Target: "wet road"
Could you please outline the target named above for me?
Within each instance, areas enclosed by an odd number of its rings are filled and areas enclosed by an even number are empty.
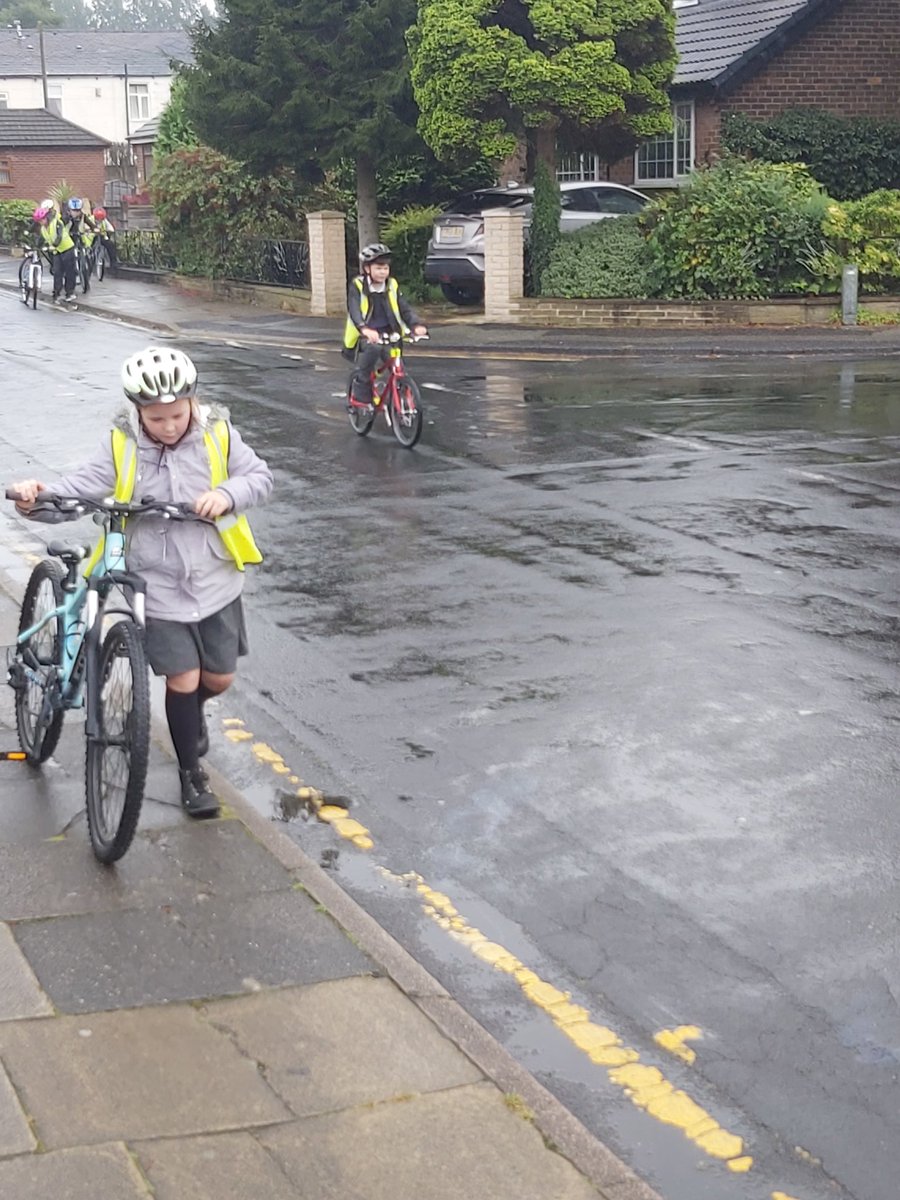
[[[715,362],[539,363],[441,359],[438,338],[432,354],[409,360],[430,410],[422,445],[409,454],[380,428],[362,441],[347,426],[338,395],[345,374],[336,356],[208,345],[192,347],[210,394],[228,401],[242,430],[278,471],[278,500],[253,522],[269,561],[250,584],[253,654],[223,716],[254,737],[217,745],[218,762],[342,881],[513,1053],[668,1200],[895,1199],[898,1054],[896,749],[898,640],[896,586],[899,410],[897,363]],[[144,336],[70,314],[27,313],[3,296],[7,331],[0,469],[17,477],[26,445],[45,463],[63,467],[93,445],[115,394],[115,366]],[[330,825],[308,819],[290,775],[343,801],[374,843],[361,851]],[[613,1038],[611,1062],[572,1041],[557,1000],[528,978],[564,992]],[[46,358],[61,328],[76,328],[82,363],[76,379]],[[615,1053],[662,1072],[662,1080],[616,1073]],[[705,1118],[743,1144],[711,1154]],[[691,1120],[666,1101],[666,1082],[698,1107]],[[669,1054],[653,1035],[696,1026]]]

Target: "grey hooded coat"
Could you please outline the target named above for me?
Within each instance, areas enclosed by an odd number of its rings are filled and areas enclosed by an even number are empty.
[[[148,516],[129,521],[126,531],[126,556],[129,569],[141,575],[147,583],[146,612],[149,617],[192,623],[218,612],[241,593],[244,577],[228,554],[216,529],[210,524]],[[148,438],[132,405],[116,418],[115,424],[136,440],[138,453],[134,501],[147,497],[191,504],[210,487],[210,465],[203,434],[209,423],[228,416],[226,409],[197,405],[195,418],[184,437],[174,446],[166,447]],[[230,497],[233,511],[240,512],[266,501],[272,493],[273,477],[266,463],[249,447],[229,421],[230,441],[227,481],[218,488]],[[52,485],[51,493],[99,500],[114,493],[116,477],[110,433],[106,434],[94,456]]]

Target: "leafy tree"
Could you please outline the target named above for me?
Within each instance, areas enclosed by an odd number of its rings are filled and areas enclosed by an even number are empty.
[[[46,27],[60,26],[63,18],[57,14],[51,0],[11,0],[7,3],[0,3],[0,28],[17,23],[24,29],[35,29],[40,22]]]
[[[187,118],[185,111],[185,81],[181,75],[176,75],[172,84],[169,101],[160,118],[156,140],[153,147],[154,159],[158,162],[167,155],[179,149],[198,147],[199,138]]]
[[[415,15],[415,0],[225,0],[217,22],[202,21],[194,28],[195,65],[186,72],[185,112],[203,141],[244,162],[260,176],[280,166],[291,167],[306,183],[318,182],[345,157],[355,160],[359,234],[361,243],[378,238],[376,168],[385,156],[422,148],[415,132],[415,112],[410,91],[404,35]]]
[[[639,140],[671,129],[670,105],[665,89],[675,69],[674,20],[668,0],[471,0],[420,0],[418,22],[409,34],[414,94],[421,111],[419,130],[439,157],[451,157],[462,147],[474,148],[493,161],[510,157],[520,139],[528,138],[536,154],[552,169],[555,165],[555,146],[598,151],[609,162],[631,151]]]

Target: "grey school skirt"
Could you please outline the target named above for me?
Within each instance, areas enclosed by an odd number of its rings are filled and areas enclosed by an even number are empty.
[[[230,675],[235,671],[238,657],[246,655],[249,649],[241,597],[239,596],[219,611],[197,622],[185,623],[150,617],[146,620],[146,646],[149,663],[154,674],[169,676],[200,668],[214,674]]]

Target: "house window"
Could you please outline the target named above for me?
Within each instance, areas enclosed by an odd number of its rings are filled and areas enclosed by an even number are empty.
[[[129,83],[128,88],[129,115],[132,120],[148,120],[150,115],[149,102],[149,84]]]
[[[636,152],[635,178],[638,185],[653,186],[676,185],[690,174],[694,160],[695,130],[694,101],[676,102],[672,109],[674,129],[671,133],[662,134],[644,143]]]
[[[0,158],[0,187],[5,186],[11,186],[12,182],[11,168],[9,160],[4,158]]]
[[[557,171],[557,178],[559,182],[567,182],[598,181],[600,177],[599,159],[596,154],[584,153],[568,153],[560,156]]]
[[[5,110],[9,108],[8,101],[8,94],[4,92],[0,92],[0,110]]]
[[[62,105],[63,93],[61,84],[47,84],[47,106],[48,110],[58,116],[62,116]]]

